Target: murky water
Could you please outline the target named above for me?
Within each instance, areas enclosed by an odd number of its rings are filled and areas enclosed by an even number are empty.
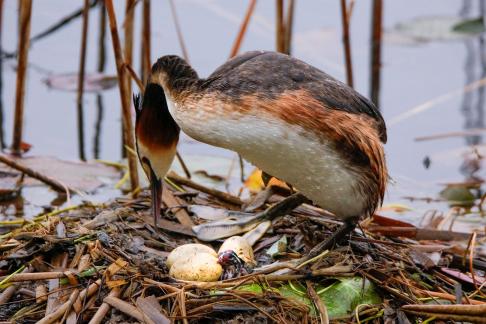
[[[465,94],[461,89],[467,84],[486,76],[486,52],[484,43],[478,37],[465,40],[441,41],[406,44],[387,39],[383,45],[382,85],[380,94],[381,108],[388,125],[389,138],[386,148],[390,173],[397,183],[390,186],[386,202],[403,201],[403,196],[436,197],[442,183],[484,178],[484,171],[473,153],[472,145],[484,154],[483,133],[468,136],[417,142],[418,137],[484,127],[484,89],[480,87]],[[81,33],[81,20],[77,19],[60,30],[33,44],[29,56],[28,80],[26,90],[24,140],[33,145],[31,154],[56,156],[65,159],[79,159],[75,93],[49,89],[43,80],[50,75],[77,71]],[[176,5],[191,63],[201,76],[206,76],[226,60],[247,5],[247,1],[203,0],[177,0]],[[345,79],[339,1],[297,0],[292,51],[295,56],[320,68],[341,80]],[[119,160],[121,156],[120,129],[120,103],[118,89],[112,88],[99,94],[85,93],[84,98],[84,148],[87,159]],[[425,16],[479,17],[481,13],[475,2],[454,0],[404,1],[385,1],[384,16],[384,28],[390,30],[398,23]],[[356,1],[351,24],[352,55],[356,90],[369,96],[369,53],[371,1]],[[164,1],[152,1],[152,60],[166,54],[181,53],[168,3]],[[274,49],[274,1],[259,1],[241,50]],[[226,177],[227,171],[214,163],[233,159],[235,154],[192,141],[186,137],[182,140],[181,151],[193,169],[208,167]],[[33,2],[32,35],[36,34],[81,6],[79,1],[50,0]],[[3,60],[2,90],[4,143],[11,143],[15,86],[15,60]],[[2,31],[2,46],[6,52],[15,51],[17,39],[17,1],[7,0],[5,4]],[[98,62],[99,8],[90,10],[87,65],[86,72],[96,72]],[[111,75],[116,73],[109,32],[106,39],[107,57],[105,73]],[[48,203],[52,196],[31,197],[27,213],[38,211],[38,206]],[[138,71],[140,61],[138,44],[140,37],[135,37],[134,66]],[[124,1],[116,1],[119,26],[123,17]],[[135,35],[140,35],[141,8],[137,8]],[[207,157],[202,164],[190,158],[201,154]],[[412,109],[429,102],[422,111],[411,115]],[[237,178],[238,168],[233,174]]]

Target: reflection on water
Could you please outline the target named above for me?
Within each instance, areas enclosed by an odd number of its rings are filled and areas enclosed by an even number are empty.
[[[480,75],[479,80],[486,77],[486,51],[484,35],[476,39],[472,38],[464,41],[466,52],[466,56],[464,64],[465,82],[466,85],[471,83],[478,79],[476,75],[476,71],[480,71]],[[485,87],[478,87],[477,91],[472,91],[464,93],[461,105],[461,110],[465,120],[464,125],[464,130],[484,128],[484,117]],[[483,135],[478,133],[465,136],[466,146],[471,147],[472,153],[464,154],[464,159],[459,169],[460,173],[465,176],[465,181],[482,181],[481,177],[477,175],[481,168],[481,157],[473,147],[481,144]],[[465,1],[458,14],[464,18],[475,16],[482,16],[484,13],[484,5],[482,1],[480,3],[478,14],[472,14],[472,7],[470,1]]]
[[[96,97],[97,107],[97,111],[95,127],[95,132],[93,144],[93,155],[94,159],[100,159],[100,142],[102,126],[103,116],[103,96],[98,94]]]

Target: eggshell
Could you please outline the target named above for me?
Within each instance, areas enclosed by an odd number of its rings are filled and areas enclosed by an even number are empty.
[[[185,258],[181,258],[175,261],[170,268],[169,275],[175,279],[191,281],[207,281],[205,282],[217,281],[220,277],[223,271],[222,267],[218,262],[217,257],[210,253],[201,252],[193,254],[191,257]]]
[[[230,250],[234,251],[244,262],[251,266],[255,266],[256,264],[252,248],[246,239],[240,236],[232,236],[224,241],[219,250],[218,254],[225,251]]]
[[[171,252],[167,258],[166,264],[170,271],[172,266],[177,260],[191,258],[195,255],[199,253],[206,253],[212,255],[217,258],[217,254],[211,247],[201,244],[186,244],[178,247],[171,251]]]

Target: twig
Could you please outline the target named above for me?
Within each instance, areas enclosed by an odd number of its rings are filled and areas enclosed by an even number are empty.
[[[185,174],[188,179],[191,179],[191,174],[187,166],[182,157],[178,151],[176,151],[176,156]]]
[[[370,54],[371,59],[370,62],[371,69],[370,78],[370,98],[373,103],[379,108],[380,75],[381,65],[381,52],[382,30],[383,2],[383,0],[373,0],[372,7],[372,21],[371,25],[372,31]]]
[[[315,290],[311,281],[307,280],[306,281],[307,291],[317,309],[318,309],[321,324],[329,324],[329,318],[326,306],[319,296]]]
[[[144,90],[144,86],[141,80],[137,75],[130,64],[126,63],[124,63],[124,68],[129,72],[129,76],[135,81],[140,91],[143,92]],[[131,92],[132,91],[128,92],[131,93]]]
[[[84,126],[83,107],[82,102],[84,90],[85,70],[86,55],[87,43],[87,37],[89,18],[89,9],[90,5],[89,0],[85,0],[84,3],[82,30],[81,40],[80,55],[78,78],[77,101],[78,128],[79,146],[79,156],[81,160],[85,161],[86,159],[84,148]]]
[[[233,44],[229,57],[231,58],[237,55],[240,49],[242,42],[243,39],[246,33],[249,22],[252,15],[254,11],[256,4],[256,0],[250,0],[250,2],[243,21],[242,22],[240,26],[240,28],[236,38]]]
[[[0,154],[0,161],[8,166],[17,170],[50,186],[57,191],[61,192],[65,192],[66,188],[72,192],[78,191],[72,188],[67,187],[60,182],[56,180],[41,174],[38,172],[18,163],[14,160],[10,158],[3,154]]]
[[[142,322],[146,322],[146,319],[140,311],[134,306],[116,297],[111,296],[107,296],[109,297],[104,298],[104,303],[106,303],[124,313]]]
[[[205,186],[196,183],[189,179],[180,176],[173,172],[169,172],[167,175],[167,178],[182,185],[184,185],[213,196],[221,200],[232,204],[239,205],[243,203],[241,199],[227,193],[214,189],[205,187]]]
[[[133,150],[135,146],[134,143],[133,127],[131,118],[130,107],[130,94],[127,92],[125,79],[125,70],[123,66],[124,61],[117,29],[117,24],[112,0],[105,0],[105,5],[107,10],[112,38],[113,47],[115,55],[119,84],[119,89],[122,106],[122,111],[123,117],[125,144],[128,147]],[[135,191],[139,185],[136,156],[127,153],[131,184],[131,190]]]
[[[2,305],[6,303],[10,300],[17,290],[19,286],[19,284],[13,284],[4,289],[0,295],[0,305]],[[23,273],[27,273],[33,270],[29,267],[30,268],[26,268],[21,272]]]
[[[12,152],[16,155],[21,155],[21,148],[23,127],[23,123],[25,88],[25,78],[27,67],[29,44],[29,40],[31,25],[31,18],[32,0],[24,0],[19,2],[20,8],[20,25],[18,46],[19,50],[16,85],[15,104],[15,114],[13,132]]]
[[[184,324],[188,324],[186,309],[185,296],[184,288],[182,288],[180,292],[178,297],[179,299],[179,307],[181,312],[181,316]]]
[[[411,305],[405,305],[401,307],[405,311],[411,310],[412,311],[418,311],[434,313],[454,314],[459,315],[486,315],[486,304],[480,305],[463,305],[459,304],[451,305],[431,305],[413,304]]]
[[[23,273],[15,274],[7,281],[10,282],[14,282],[33,281],[42,280],[53,279],[57,279],[66,277],[66,275],[62,272],[58,271],[55,271],[51,272],[47,272],[27,273]],[[0,281],[4,279],[6,277],[0,277]]]
[[[107,314],[111,307],[109,304],[104,301],[103,303],[98,309],[91,319],[89,323],[90,324],[100,324]],[[112,289],[108,295],[108,297],[115,297],[115,298],[119,297],[121,293],[121,289],[118,287],[116,287]]]
[[[352,67],[351,48],[350,44],[349,23],[350,18],[347,4],[347,0],[341,0],[341,10],[343,35],[342,36],[345,57],[346,71],[346,76],[347,84],[351,87],[353,87],[353,71]]]
[[[437,313],[424,312],[420,311],[408,310],[404,309],[405,312],[415,315],[425,317],[434,317],[437,319],[445,319],[452,320],[455,322],[461,322],[482,323],[486,323],[486,317],[483,316],[485,315],[474,316],[449,314]]]
[[[71,309],[72,306],[79,294],[79,290],[78,289],[74,289],[74,290],[71,294],[68,301],[63,304],[55,311],[49,314],[39,321],[38,320],[37,324],[48,324],[53,323],[60,318]]]

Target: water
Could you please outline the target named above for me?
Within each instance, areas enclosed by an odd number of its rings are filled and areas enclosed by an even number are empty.
[[[474,168],[465,166],[474,145],[484,154],[483,135],[417,142],[416,137],[484,127],[484,100],[481,87],[465,95],[461,92],[421,113],[405,118],[400,117],[412,108],[462,87],[485,76],[481,59],[486,53],[478,37],[467,40],[434,42],[408,45],[385,41],[383,45],[380,101],[385,120],[389,122],[386,150],[390,174],[397,183],[389,187],[386,202],[403,202],[403,196],[437,197],[442,182],[459,182],[473,178],[483,179],[485,173],[480,164]],[[49,75],[77,71],[82,21],[78,19],[60,30],[33,44],[30,53],[26,93],[24,141],[33,144],[32,154],[56,156],[65,159],[79,159],[75,93],[50,90],[42,81]],[[234,39],[247,5],[247,1],[201,0],[178,0],[176,5],[191,63],[202,77],[206,76],[227,59]],[[341,80],[345,80],[339,1],[307,1],[297,1],[294,22],[293,55],[325,71]],[[120,127],[120,103],[118,89],[112,88],[101,93],[101,108],[96,94],[86,93],[84,97],[84,129],[85,151],[88,159],[98,158],[116,161],[121,158]],[[384,14],[384,28],[390,30],[398,23],[425,16],[459,16],[476,17],[480,15],[477,6],[465,7],[462,1],[453,0],[405,1],[385,1]],[[369,90],[369,50],[371,1],[356,1],[351,23],[352,55],[356,89],[368,97]],[[152,1],[152,59],[167,54],[181,54],[168,1]],[[241,50],[274,49],[274,1],[259,1]],[[194,168],[209,168],[226,177],[227,170],[213,164],[234,159],[233,153],[195,142],[184,136],[180,150]],[[36,34],[81,6],[79,1],[50,0],[33,3],[32,35]],[[3,101],[4,111],[3,131],[6,143],[11,143],[15,86],[15,60],[3,60]],[[17,28],[17,1],[7,0],[5,4],[2,39],[4,51],[15,51]],[[86,72],[95,72],[97,64],[99,21],[99,8],[94,8],[90,13]],[[109,32],[106,41],[107,51],[106,75],[116,74]],[[135,36],[134,68],[138,70],[140,60],[138,47],[140,36]],[[116,1],[118,24],[122,25],[124,1]],[[140,35],[141,5],[136,11],[135,35]],[[203,154],[206,158],[204,165],[196,166],[192,157]],[[432,206],[415,205],[418,214]],[[428,158],[431,166],[426,168],[423,161]],[[232,176],[238,177],[237,167]]]

